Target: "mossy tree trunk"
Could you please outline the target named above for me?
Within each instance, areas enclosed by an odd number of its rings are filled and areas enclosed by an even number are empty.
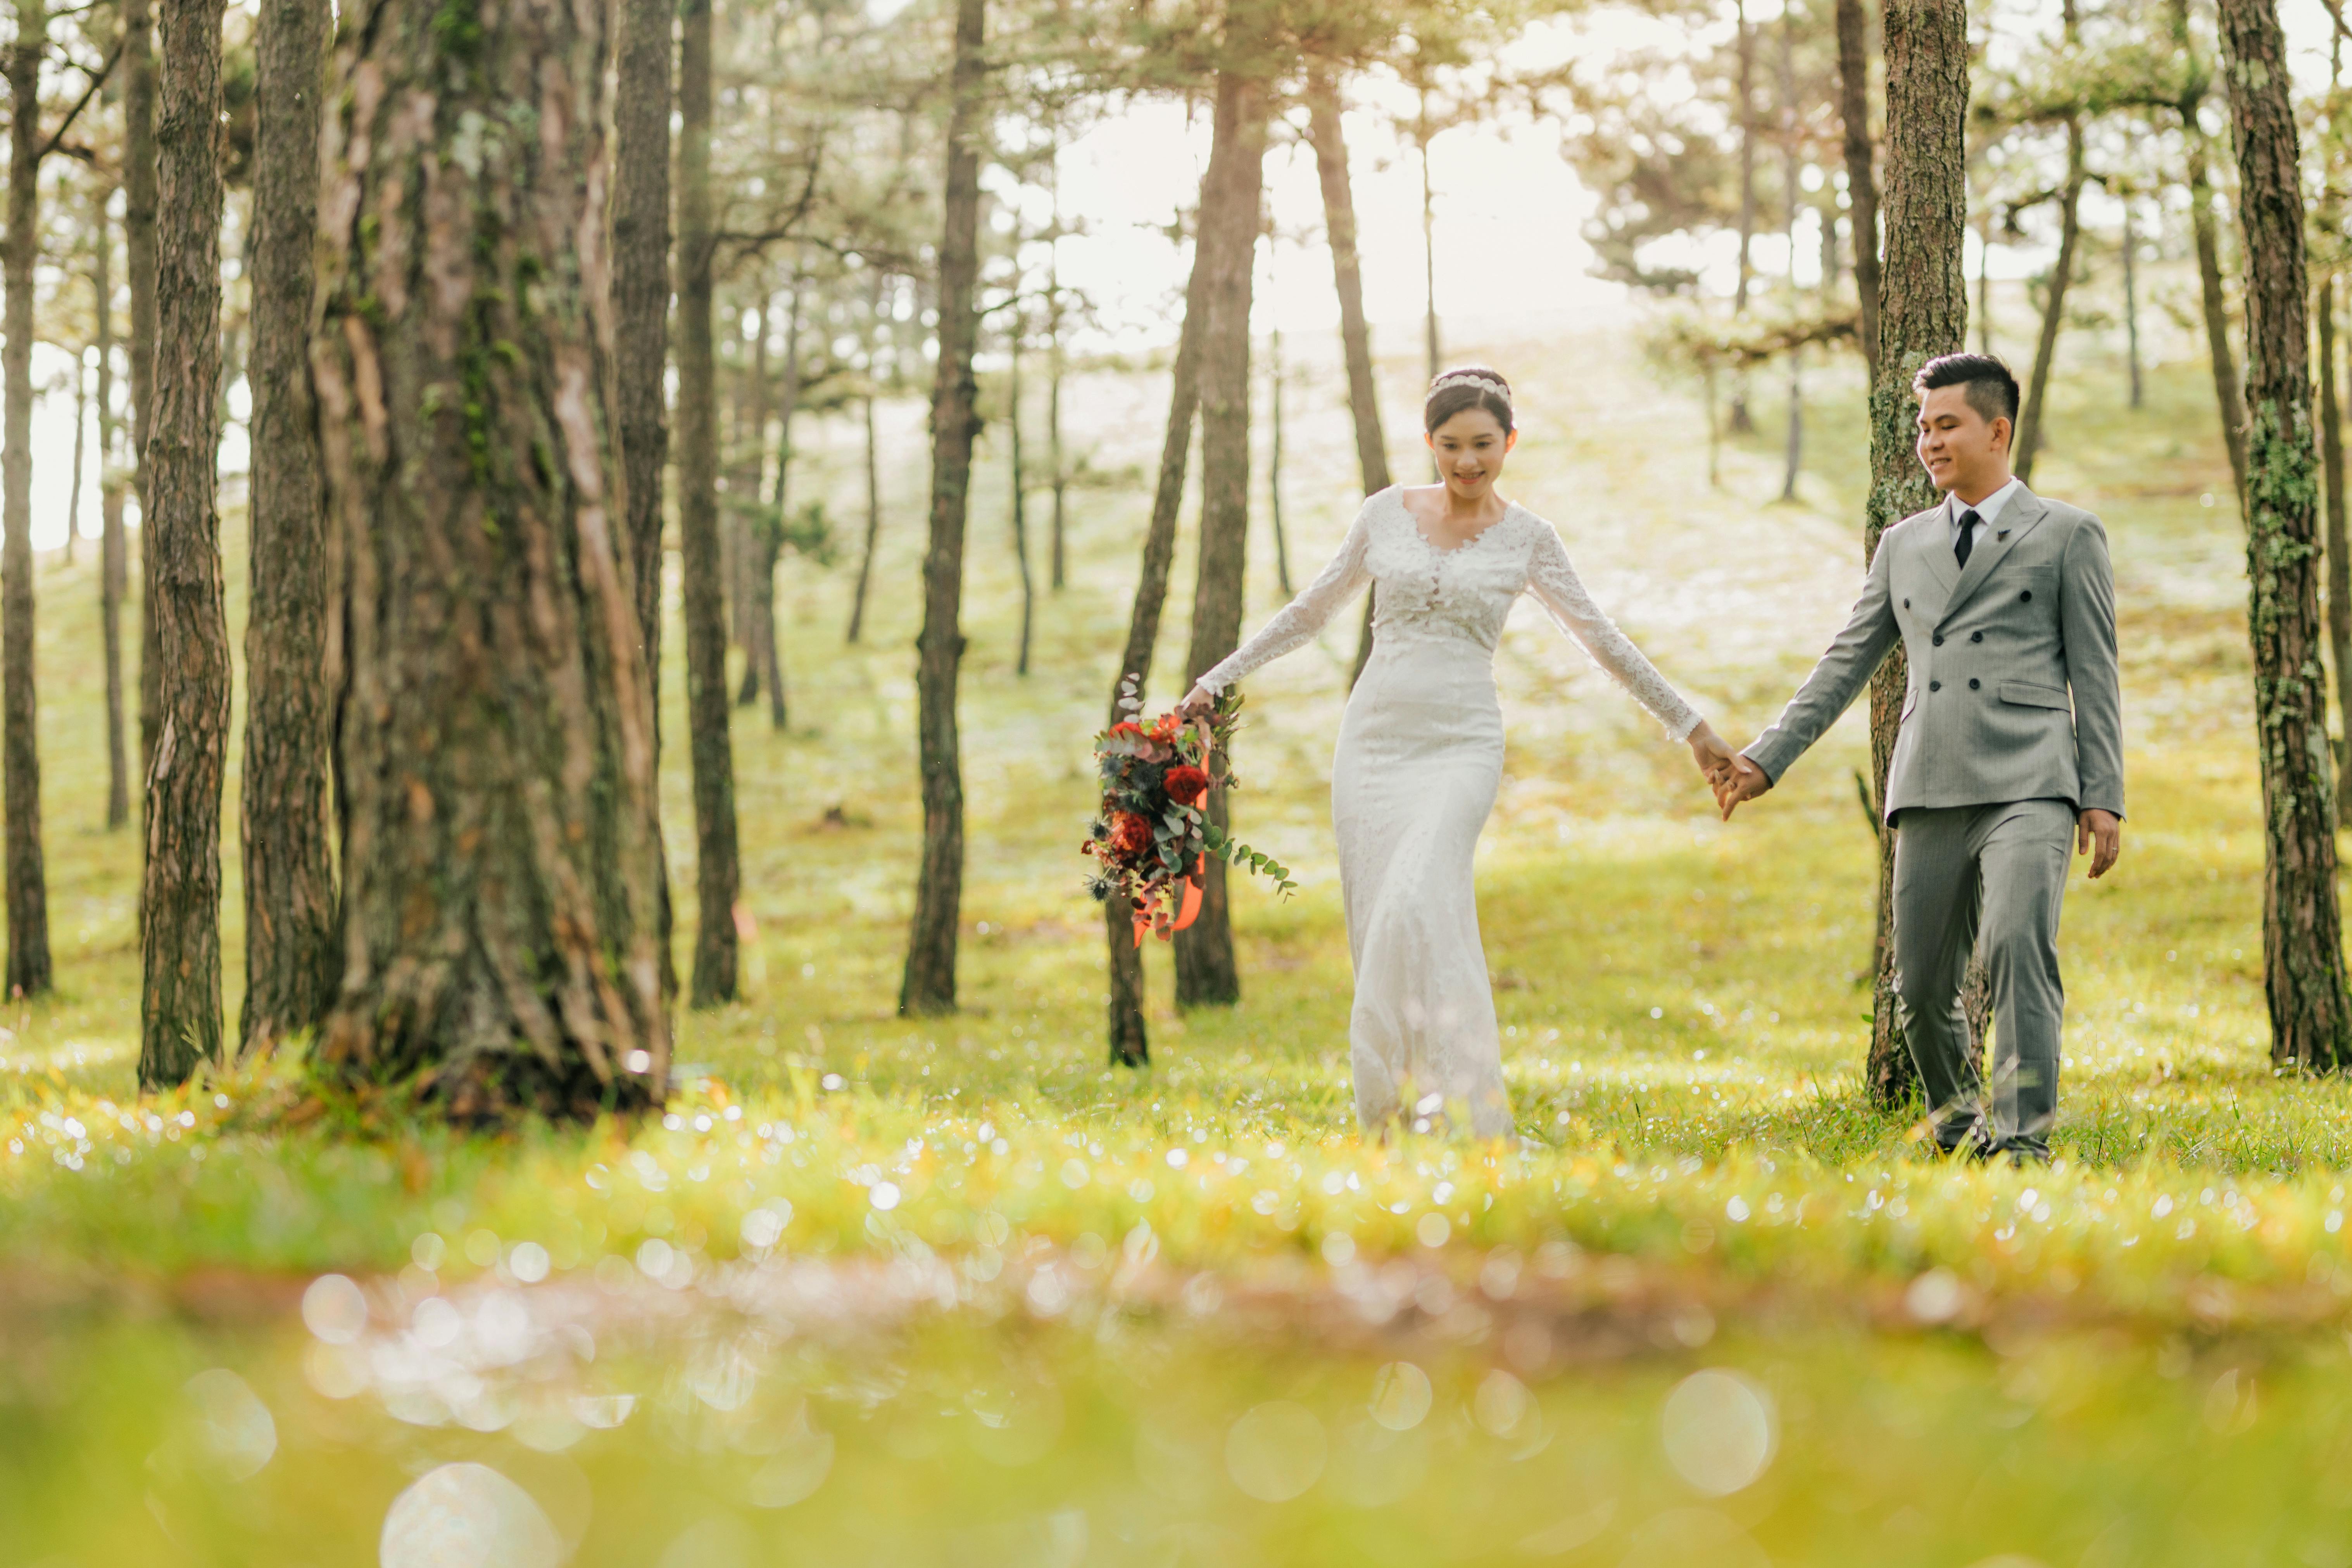
[[[320,314],[311,348],[331,525],[344,535],[351,690],[341,738],[346,799],[344,982],[315,1059],[331,1079],[412,1084],[458,1121],[488,1121],[527,1110],[575,1116],[658,1102],[668,1077],[668,1050],[657,967],[652,726],[615,437],[612,274],[605,229],[607,10],[538,0],[509,0],[495,19],[447,0],[361,0],[342,12],[321,151]]]
[[[2336,884],[2336,810],[2326,722],[2319,610],[2316,468],[2308,364],[2307,280],[2298,144],[2284,40],[2273,0],[2220,0],[2220,26],[2240,178],[2238,204],[2246,257],[2247,517],[2255,708],[2265,818],[2264,965],[2275,1064],[2331,1070],[2352,1062],[2352,1011],[2348,1011]]]
[[[7,57],[12,126],[7,230],[5,244],[5,546],[0,546],[0,728],[4,728],[6,941],[5,989],[11,997],[45,993],[51,985],[37,729],[34,561],[31,544],[31,352],[35,329],[35,275],[39,246],[37,184],[43,131],[38,88],[48,28],[45,0],[17,0],[16,34]]]
[[[148,495],[142,539],[155,660],[156,735],[146,779],[146,852],[142,900],[142,1083],[152,1087],[183,1081],[203,1063],[220,1060],[222,1043],[219,834],[231,700],[231,665],[218,536],[216,461],[219,430],[222,179],[217,130],[222,102],[222,14],[215,0],[163,0],[158,27],[163,61],[157,120],[157,229],[168,241],[157,252],[154,400],[147,452]]]
[[[1883,531],[1905,516],[1934,504],[1937,496],[1914,452],[1916,402],[1910,382],[1927,360],[1964,348],[1968,302],[1962,265],[1966,202],[1965,121],[1969,96],[1968,16],[1962,0],[1890,0],[1884,11],[1887,131],[1885,256],[1881,284],[1880,349],[1870,399],[1872,478],[1864,529],[1864,562],[1874,556]],[[1873,1036],[1865,1069],[1870,1090],[1884,1104],[1900,1101],[1917,1081],[1896,1015],[1891,931],[1895,833],[1880,832]],[[1871,713],[1873,807],[1884,801],[1906,682],[1906,659],[1898,646],[1881,667],[1872,683]]]
[[[253,166],[253,226],[247,249],[252,293],[251,350],[250,606],[246,635],[247,708],[240,794],[247,972],[239,1044],[248,1053],[319,1024],[331,1002],[338,975],[337,909],[330,841],[332,705],[328,676],[326,534],[308,360],[318,192],[318,136],[330,21],[326,0],[262,0],[255,38],[257,132]]]
[[[956,1004],[956,964],[964,854],[964,817],[957,705],[964,639],[960,624],[972,451],[979,428],[973,359],[976,341],[981,148],[988,64],[985,55],[985,0],[957,0],[943,197],[944,223],[938,257],[937,358],[931,408],[932,462],[929,536],[923,565],[924,616],[918,641],[919,761],[923,810],[923,847],[898,1010],[905,1015],[932,1015],[951,1011]]]
[[[1227,67],[1219,75],[1210,168],[1204,180],[1197,240],[1203,321],[1199,376],[1202,460],[1201,537],[1186,675],[1195,680],[1237,647],[1243,613],[1249,489],[1250,321],[1255,238],[1258,234],[1268,110],[1267,84],[1243,68]],[[1229,1005],[1240,1001],[1240,984],[1231,929],[1225,862],[1209,857],[1198,920],[1174,938],[1178,1000],[1181,1006]],[[1222,830],[1229,826],[1227,790],[1210,795],[1208,817]]]
[[[686,0],[680,10],[677,289],[677,466],[690,741],[698,851],[698,927],[688,995],[698,1008],[730,1002],[737,997],[739,947],[733,915],[740,879],[726,669],[726,637],[718,512],[717,390],[713,328],[715,231],[709,165],[713,98],[711,0]]]

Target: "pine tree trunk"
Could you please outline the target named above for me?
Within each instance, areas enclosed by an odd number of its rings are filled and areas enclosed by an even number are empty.
[[[2242,517],[2247,516],[2248,464],[2245,399],[2230,341],[2217,228],[2208,164],[2209,148],[2198,112],[2210,86],[2202,64],[2195,55],[2188,0],[2170,0],[2171,40],[2189,67],[2178,108],[2186,148],[2186,181],[2200,288],[2200,302],[2219,415]]]
[[[1364,309],[1357,227],[1337,81],[1327,68],[1310,65],[1307,84],[1310,139],[1316,156],[1335,284],[1340,308],[1342,343],[1361,481],[1367,497],[1388,488],[1391,482]],[[1374,596],[1369,591],[1349,678],[1350,689],[1368,662],[1373,647]]]
[[[2319,352],[2320,447],[2326,497],[2324,556],[2326,573],[2326,619],[2336,673],[2339,743],[2335,756],[2339,778],[2352,763],[2352,539],[2347,539],[2347,468],[2344,450],[2335,304],[2338,280],[2332,275],[2321,278],[2316,294]]]
[[[2067,126],[2067,178],[2062,195],[2060,247],[2048,284],[2034,359],[2015,435],[2013,469],[2019,479],[2029,484],[2044,428],[2047,390],[2080,237],[2079,205],[2084,179],[2083,132],[2078,121],[2069,119]]]
[[[73,564],[79,531],[79,511],[83,485],[83,471],[87,457],[88,390],[87,371],[82,356],[77,355],[74,369],[74,406],[75,430],[71,461],[69,493],[65,517],[63,563],[69,567]]]
[[[1062,408],[1063,387],[1066,373],[1061,294],[1058,279],[1058,237],[1061,231],[1058,183],[1056,175],[1053,220],[1055,239],[1049,247],[1047,338],[1048,374],[1047,400],[1047,437],[1050,474],[1050,591],[1059,594],[1066,585],[1066,495],[1069,479],[1065,449]]]
[[[2144,383],[2138,307],[2137,236],[2130,195],[2126,194],[2123,203],[2121,258],[2127,353],[2128,406],[2137,411],[2144,405]]]
[[[856,645],[860,639],[877,543],[881,512],[878,449],[873,395],[861,398],[867,517],[845,642]]]
[[[1129,716],[1119,708],[1124,682],[1131,675],[1138,702],[1146,696],[1166,598],[1199,395],[1199,370],[1206,312],[1202,302],[1207,273],[1197,243],[1171,374],[1170,409],[1127,639],[1112,688],[1108,723],[1116,723]],[[1104,901],[1108,987],[1107,997],[1109,1060],[1112,1066],[1140,1067],[1150,1062],[1143,958],[1133,931],[1133,906],[1129,900],[1116,897]]]
[[[328,684],[324,500],[315,438],[308,352],[319,185],[319,130],[330,22],[326,0],[262,0],[255,37],[257,130],[248,269],[251,284],[250,591],[246,641],[247,699],[241,795],[247,973],[239,1045],[248,1054],[319,1024],[331,1004],[338,976],[337,907],[330,842],[332,706]]]
[[[1266,85],[1234,68],[1220,71],[1210,169],[1204,181],[1198,242],[1200,266],[1206,269],[1199,384],[1202,451],[1202,521],[1187,678],[1196,679],[1237,647],[1243,609],[1249,496],[1250,316],[1268,114]],[[1240,1001],[1240,984],[1231,930],[1225,864],[1213,856],[1206,861],[1199,918],[1174,939],[1178,1002],[1181,1006],[1230,1005]],[[1222,831],[1229,826],[1229,791],[1211,795],[1209,816]]]
[[[733,912],[740,889],[726,673],[726,626],[719,588],[716,378],[713,324],[715,231],[709,167],[713,100],[711,0],[686,0],[681,8],[677,218],[677,468],[690,742],[697,840],[698,923],[688,996],[696,1008],[732,1002],[738,994],[738,940]]]
[[[38,91],[47,26],[45,0],[17,0],[16,41],[10,46],[7,71],[12,111],[7,231],[5,241],[5,545],[0,553],[0,712],[5,712],[6,989],[10,996],[37,994],[51,985],[41,819],[35,674],[34,560],[31,544],[31,357],[38,245],[37,181],[42,127]]]
[[[1735,121],[1738,136],[1738,180],[1739,193],[1735,312],[1743,315],[1748,305],[1752,278],[1752,246],[1758,203],[1755,183],[1755,132],[1752,83],[1755,51],[1755,31],[1746,16],[1745,0],[1735,0],[1737,59]],[[1734,434],[1751,434],[1755,423],[1748,403],[1748,374],[1743,366],[1735,373],[1729,423]]]
[[[1871,395],[1872,483],[1864,522],[1864,562],[1874,556],[1884,529],[1937,499],[1914,452],[1916,402],[1910,382],[1927,359],[1964,348],[1968,300],[1962,264],[1966,213],[1965,124],[1969,95],[1968,16],[1962,0],[1891,0],[1885,10],[1887,149],[1880,357]],[[1879,833],[1879,874],[1873,1037],[1866,1068],[1867,1088],[1881,1103],[1897,1103],[1910,1092],[1916,1077],[1896,1017],[1891,931],[1895,832]],[[1873,683],[1871,712],[1873,804],[1883,802],[1906,683],[1905,658],[1899,646],[1881,666]]]
[[[330,1079],[410,1084],[460,1121],[642,1108],[664,1097],[670,1067],[659,983],[652,730],[615,430],[618,393],[603,197],[608,173],[605,9],[515,0],[492,28],[452,27],[438,0],[360,0],[342,12],[321,148],[320,317],[311,351],[331,525],[344,536],[351,691],[343,725],[345,976],[315,1060]],[[461,153],[479,173],[444,181]]]
[[[1797,285],[1794,273],[1801,159],[1799,143],[1799,119],[1794,70],[1794,17],[1785,7],[1780,19],[1779,61],[1783,167],[1784,239],[1788,260],[1787,281],[1792,312],[1796,308]],[[1800,345],[1790,352],[1783,489],[1780,499],[1791,504],[1797,500],[1803,442],[1802,349]],[[1824,231],[1832,226],[1824,219]]]
[[[2220,26],[2240,177],[2238,203],[2245,258],[2250,615],[2267,846],[2264,882],[2264,968],[2275,1065],[2332,1070],[2352,1062],[2352,1012],[2348,1012],[2336,885],[2336,810],[2325,723],[2325,677],[2321,663],[2315,473],[2304,243],[2305,216],[2299,180],[2297,136],[2284,47],[2274,0],[2220,0]]]
[[[781,733],[789,728],[788,693],[779,644],[775,583],[783,551],[783,531],[790,476],[794,456],[793,431],[801,395],[803,377],[803,303],[806,279],[797,278],[788,316],[786,354],[779,411],[778,458],[772,497],[775,521],[746,538],[745,548],[750,566],[748,588],[753,633],[747,655],[747,673],[755,667],[768,694],[772,728]],[[761,384],[765,381],[765,342],[760,353]],[[745,701],[757,694],[747,683]]]
[[[1836,0],[1835,16],[1844,159],[1847,174],[1860,342],[1869,382],[1874,385],[1880,353],[1880,276],[1877,184],[1868,109],[1869,70],[1866,24],[1861,0]]]
[[[956,1005],[956,960],[964,856],[964,826],[957,702],[963,639],[960,621],[973,443],[980,428],[973,361],[977,327],[979,177],[986,84],[985,0],[957,0],[944,184],[944,223],[939,256],[938,352],[932,405],[932,462],[929,539],[923,566],[924,617],[918,643],[919,759],[924,816],[923,847],[898,1010],[907,1016],[950,1012]]]
[[[121,628],[121,609],[127,585],[126,542],[124,536],[123,480],[117,459],[117,429],[113,413],[113,329],[112,238],[108,211],[111,192],[101,188],[95,201],[92,281],[98,355],[97,377],[101,481],[101,515],[100,605],[105,669],[105,722],[109,763],[106,824],[110,830],[124,826],[129,816],[129,776],[124,731],[123,653]]]
[[[163,0],[158,27],[163,61],[156,127],[159,232],[171,240],[157,255],[154,405],[148,447],[149,514],[143,524],[144,561],[156,661],[157,733],[146,784],[146,856],[142,906],[143,988],[141,1081],[148,1088],[177,1083],[222,1054],[219,834],[231,698],[231,674],[216,507],[221,287],[219,230],[224,195],[216,132],[222,103],[222,13],[215,0]]]
[[[123,55],[125,251],[130,311],[129,357],[133,479],[139,496],[142,531],[140,700],[141,788],[152,754],[157,728],[155,632],[148,543],[152,508],[148,468],[148,445],[153,419],[157,264],[156,246],[157,165],[154,119],[157,74],[153,58],[151,0],[122,0]]]
[[[1282,510],[1283,415],[1283,367],[1280,331],[1276,330],[1270,334],[1268,493],[1269,510],[1280,591],[1286,600],[1294,595],[1289,567]]]
[[[1011,345],[1006,418],[1009,437],[1010,522],[1022,596],[1022,613],[1016,662],[1016,675],[1024,678],[1029,674],[1034,630],[1034,587],[1030,558],[1025,503],[1026,476],[1024,469],[1021,416],[1020,343],[1017,326]]]
[[[617,393],[614,426],[625,509],[625,526],[656,763],[660,750],[660,681],[663,622],[663,485],[669,447],[665,387],[671,281],[669,206],[674,5],[669,0],[622,0],[614,15],[614,163],[612,175],[613,289]],[[672,999],[678,989],[672,948],[675,919],[666,855],[656,855],[657,953],[663,996]],[[657,795],[651,796],[656,842],[662,840]]]

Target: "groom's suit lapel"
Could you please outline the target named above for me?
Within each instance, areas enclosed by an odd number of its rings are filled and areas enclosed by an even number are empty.
[[[2010,551],[2038,525],[2046,514],[2046,507],[2041,499],[2021,486],[2019,492],[2003,510],[1990,537],[1979,535],[1966,567],[1959,570],[1935,625],[1940,626],[1969,602]],[[1947,566],[1954,564],[1949,551],[1940,552]]]

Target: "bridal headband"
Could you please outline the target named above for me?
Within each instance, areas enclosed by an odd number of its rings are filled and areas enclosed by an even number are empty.
[[[1508,386],[1495,379],[1474,373],[1464,372],[1445,374],[1432,383],[1430,390],[1432,394],[1444,387],[1452,385],[1468,385],[1499,397],[1507,407],[1513,403]]]

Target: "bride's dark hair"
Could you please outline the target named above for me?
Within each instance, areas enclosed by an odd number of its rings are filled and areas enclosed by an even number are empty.
[[[1460,412],[1481,407],[1495,417],[1507,435],[1515,429],[1509,384],[1498,371],[1478,363],[1451,367],[1433,380],[1424,403],[1424,429],[1432,434]]]

